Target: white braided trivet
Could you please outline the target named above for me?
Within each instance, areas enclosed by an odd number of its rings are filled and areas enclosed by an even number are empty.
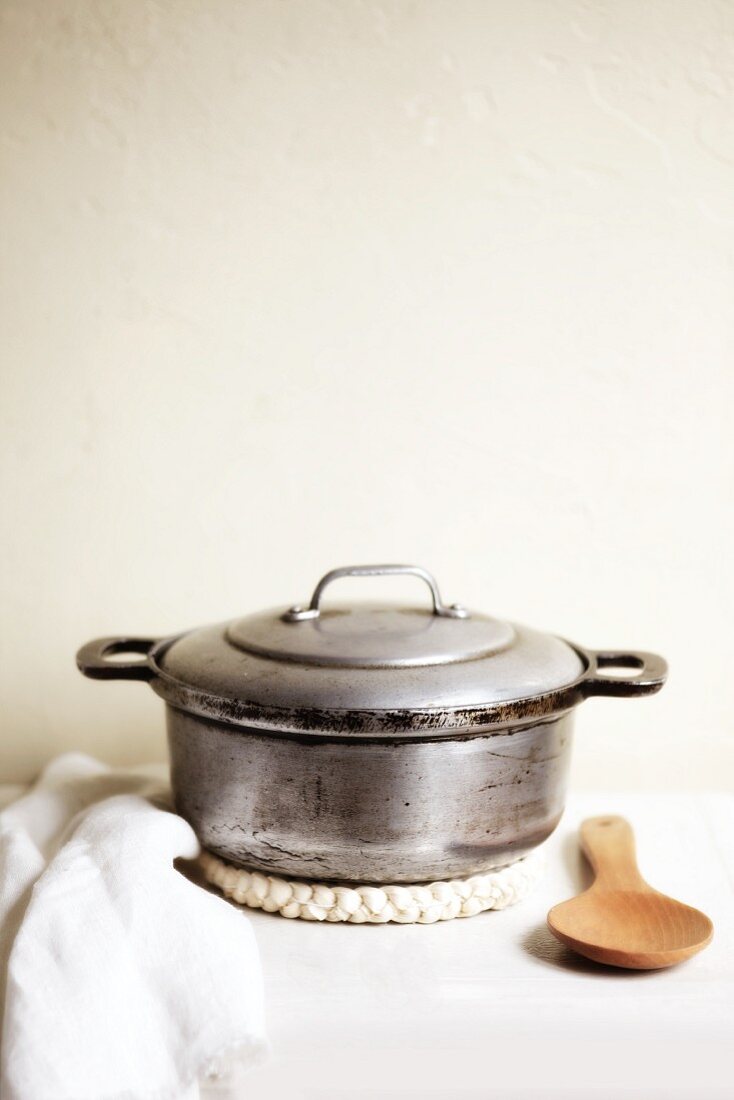
[[[240,904],[288,917],[317,921],[361,923],[429,923],[474,915],[490,909],[502,909],[524,898],[538,879],[544,860],[536,853],[509,866],[462,880],[454,880],[421,885],[328,885],[309,881],[289,880],[234,866],[204,850],[199,859],[205,878],[220,889],[225,896]]]

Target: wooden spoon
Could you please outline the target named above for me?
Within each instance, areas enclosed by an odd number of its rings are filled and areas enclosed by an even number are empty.
[[[595,873],[595,882],[584,893],[552,908],[547,919],[549,929],[559,940],[575,951],[597,962],[630,969],[659,969],[684,961],[705,947],[712,939],[714,925],[706,915],[655,890],[646,883],[637,868],[633,830],[623,817],[607,815],[588,819],[581,824],[580,834],[582,848]]]

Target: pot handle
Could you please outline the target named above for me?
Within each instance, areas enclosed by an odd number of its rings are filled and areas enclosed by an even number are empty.
[[[149,681],[155,676],[155,670],[150,660],[151,651],[157,640],[125,637],[107,637],[90,641],[79,650],[76,656],[76,662],[79,669],[85,676],[95,679],[119,679]],[[142,654],[143,660],[118,661],[108,660],[108,656],[119,653]]]
[[[320,614],[320,602],[322,594],[328,585],[341,578],[348,577],[368,577],[390,575],[413,575],[423,580],[428,586],[431,592],[433,603],[433,613],[441,617],[461,619],[469,617],[468,611],[459,604],[445,605],[442,601],[436,580],[428,571],[419,566],[400,564],[379,564],[377,565],[361,565],[341,567],[330,571],[321,578],[314,591],[308,606],[295,605],[282,615],[283,622],[298,622],[318,618]]]
[[[666,661],[658,655],[641,651],[601,651],[583,650],[583,654],[588,661],[589,667],[580,684],[584,696],[615,696],[620,697],[652,694],[660,690],[666,680],[668,668]],[[605,676],[602,671],[606,668],[635,670],[628,675]]]

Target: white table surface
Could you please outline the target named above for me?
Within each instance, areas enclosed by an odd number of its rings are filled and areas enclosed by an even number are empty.
[[[256,912],[250,915],[263,956],[272,1053],[268,1062],[248,1075],[245,1096],[282,1100],[392,1100],[405,1097],[450,1100],[531,1097],[595,1100],[734,1097],[734,818],[734,795],[594,794],[572,796],[561,826],[547,844],[546,876],[528,899],[507,910],[428,926],[311,924]],[[615,971],[581,959],[557,943],[544,928],[547,909],[581,889],[590,880],[575,838],[582,818],[606,812],[626,815],[636,830],[640,869],[654,886],[709,913],[715,924],[715,940],[703,953],[677,968],[656,972]]]
[[[200,1100],[460,1100],[539,1098],[550,1100],[714,1100],[734,1094],[734,795],[602,794],[572,795],[562,823],[546,845],[546,874],[529,898],[506,910],[427,926],[317,924],[243,910],[255,929],[263,960],[271,1051],[269,1060],[249,1073],[240,1089],[202,1088]],[[623,813],[635,827],[641,871],[655,887],[708,912],[715,924],[714,942],[702,953],[679,967],[657,972],[614,971],[581,959],[557,943],[544,928],[547,909],[584,888],[590,875],[578,850],[577,826],[584,817],[603,813]],[[0,805],[21,790],[0,789]]]

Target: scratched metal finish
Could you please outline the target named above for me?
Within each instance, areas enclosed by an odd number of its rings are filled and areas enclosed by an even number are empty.
[[[454,740],[379,742],[265,736],[259,731],[229,727],[167,707],[172,782],[177,810],[190,821],[204,846],[231,862],[285,876],[367,882],[416,882],[461,877],[507,864],[526,854],[553,831],[563,810],[571,744],[572,711],[542,723]]]

